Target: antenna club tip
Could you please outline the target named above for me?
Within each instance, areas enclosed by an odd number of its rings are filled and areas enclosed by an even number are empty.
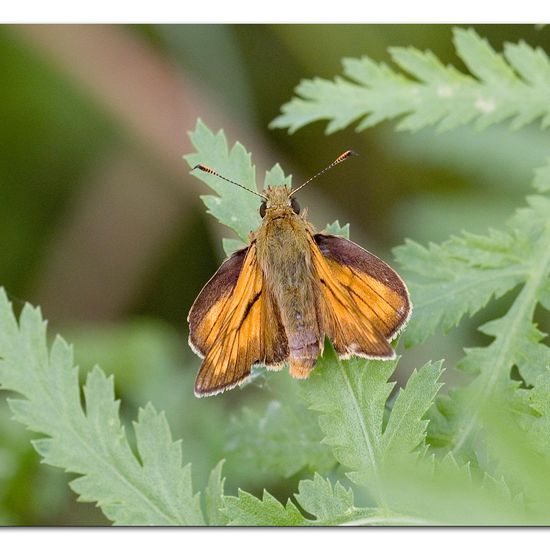
[[[214,171],[208,167],[202,164],[198,164],[193,167],[192,171],[197,169],[207,173],[213,173]]]
[[[338,163],[343,161],[351,157],[352,156],[360,156],[355,151],[351,150],[347,150],[338,157],[335,161],[335,163]]]

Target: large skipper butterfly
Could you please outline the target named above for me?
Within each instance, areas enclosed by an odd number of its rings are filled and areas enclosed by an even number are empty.
[[[295,378],[303,379],[308,377],[323,349],[325,336],[329,337],[338,355],[344,358],[354,355],[378,359],[393,359],[396,353],[389,343],[405,325],[412,311],[407,289],[399,275],[382,260],[345,238],[316,232],[301,209],[294,195],[314,178],[353,155],[353,151],[346,151],[323,170],[294,190],[284,186],[267,187],[262,194],[249,190],[262,198],[259,210],[263,224],[249,236],[249,245],[228,258],[204,287],[192,306],[188,318],[190,329],[189,341],[193,350],[204,359],[195,382],[195,394],[199,397],[215,394],[234,387],[250,376],[252,365],[263,364],[269,369],[278,370],[288,363],[290,374]],[[199,164],[195,168],[247,188],[222,176],[209,167]]]

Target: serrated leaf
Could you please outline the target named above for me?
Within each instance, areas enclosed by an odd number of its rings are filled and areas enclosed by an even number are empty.
[[[507,64],[502,55],[495,52],[486,39],[482,38],[472,29],[465,29],[457,28],[453,30],[454,43],[458,54],[472,73],[481,81],[493,82],[499,85],[507,84],[513,84],[516,80],[516,76],[511,68]]]
[[[411,457],[416,449],[421,446],[425,437],[426,425],[422,418],[432,403],[439,386],[437,380],[441,371],[441,365],[426,365],[414,376],[400,393],[395,419],[392,412],[384,429],[384,414],[385,406],[393,386],[388,380],[396,366],[396,361],[368,361],[358,358],[342,361],[337,358],[333,350],[327,346],[323,357],[313,373],[307,386],[303,388],[304,395],[311,408],[320,412],[319,422],[325,435],[325,443],[331,445],[338,461],[351,471],[347,474],[355,483],[366,486],[378,502],[384,502],[383,487],[380,483],[381,475],[386,459],[390,454]]]
[[[394,403],[382,437],[383,457],[406,456],[424,443],[428,422],[425,418],[426,413],[431,406],[442,384],[438,382],[442,369],[442,361],[434,363],[428,363],[418,371],[414,370],[408,380],[405,388],[400,390]]]
[[[518,128],[536,119],[542,119],[545,125],[550,119],[550,105],[546,96],[550,78],[550,64],[545,53],[522,42],[517,45],[506,44],[504,55],[495,51],[486,40],[471,29],[454,28],[453,35],[457,54],[472,74],[463,73],[452,66],[446,66],[430,51],[422,52],[414,48],[389,48],[392,59],[409,77],[367,57],[343,60],[345,78],[337,77],[332,81],[317,78],[303,81],[296,87],[296,97],[281,107],[281,114],[270,123],[272,128],[288,128],[291,133],[316,120],[328,120],[327,133],[342,129],[357,121],[357,130],[363,130],[385,120],[401,118],[396,129],[414,131],[429,126],[437,126],[438,130],[448,130],[473,122],[481,129],[506,119],[512,119],[512,128]]]
[[[521,41],[517,44],[505,44],[504,49],[504,54],[507,60],[526,82],[535,85],[550,86],[550,60],[544,51],[540,47],[532,48],[523,41]]]
[[[223,513],[229,520],[229,525],[242,526],[295,526],[306,525],[306,520],[295,505],[289,500],[285,506],[266,491],[264,490],[262,499],[259,499],[247,492],[239,490],[237,497],[227,496],[224,499],[224,504]]]
[[[416,343],[440,325],[447,330],[466,313],[474,313],[495,295],[499,295],[519,283],[524,285],[505,315],[482,326],[479,330],[494,338],[488,346],[468,349],[457,367],[476,376],[469,385],[450,392],[450,398],[443,399],[432,437],[452,449],[455,454],[471,460],[476,450],[481,426],[480,415],[483,404],[496,396],[509,394],[511,369],[515,365],[526,382],[530,384],[548,369],[550,358],[550,348],[543,342],[545,335],[532,323],[537,303],[545,300],[550,274],[550,200],[543,196],[528,197],[529,207],[518,210],[510,223],[508,233],[491,232],[491,238],[469,236],[459,241],[450,241],[441,247],[432,247],[429,251],[411,242],[396,252],[403,265],[411,267],[415,275],[408,278],[417,316],[407,337],[410,343]],[[484,284],[489,276],[493,279],[493,287]],[[433,273],[429,273],[429,264],[438,266]],[[449,285],[446,293],[441,293],[443,284]],[[464,294],[466,288],[472,289]]]
[[[225,177],[234,181],[256,192],[258,191],[255,182],[255,169],[251,162],[250,155],[238,141],[230,150],[223,130],[215,134],[203,123],[199,120],[194,131],[190,133],[190,138],[197,152],[186,155],[185,159],[191,168],[200,163],[209,166]],[[216,196],[210,195],[202,197],[208,211],[222,223],[234,230],[243,242],[247,242],[249,232],[255,230],[261,221],[258,211],[260,198],[213,175],[208,174],[199,170],[193,170],[193,174],[204,182],[216,192]],[[237,210],[234,205],[239,205]]]
[[[312,480],[302,480],[299,485],[299,490],[296,498],[301,506],[307,511],[315,516],[319,520],[326,520],[345,515],[354,505],[353,493],[351,489],[346,489],[338,482],[333,486],[330,480],[322,478],[317,472]]]
[[[489,237],[480,237],[469,235],[462,237],[455,237],[441,245],[430,244],[428,248],[411,241],[394,249],[394,254],[398,262],[402,267],[409,288],[414,309],[405,337],[406,346],[416,345],[440,328],[445,332],[457,325],[464,315],[472,315],[482,308],[494,297],[500,297],[515,287],[524,278],[528,268],[525,262],[524,242],[513,235],[492,232]]]
[[[403,268],[414,305],[414,313],[405,337],[407,345],[416,345],[439,328],[446,332],[458,323],[464,315],[472,315],[485,306],[490,300],[501,296],[529,278],[539,267],[541,256],[547,245],[546,221],[550,215],[550,201],[544,197],[529,197],[530,209],[520,209],[509,223],[509,232],[490,231],[487,237],[465,234],[461,237],[454,237],[441,245],[432,244],[427,248],[411,241],[393,250],[397,259]],[[541,283],[546,280],[543,273]],[[537,297],[542,295],[539,289]]]
[[[337,220],[329,224],[328,223],[324,231],[324,233],[343,237],[349,239],[349,235],[350,229],[349,223],[347,223],[343,226],[341,226],[339,221]]]
[[[486,431],[487,446],[492,456],[496,458],[496,471],[501,478],[507,480],[507,484],[519,498],[514,499],[529,511],[530,523],[547,525],[550,521],[548,510],[550,503],[550,457],[548,441],[550,422],[548,403],[550,385],[548,372],[539,377],[534,388],[527,393],[530,405],[537,414],[527,414],[517,415],[510,406],[510,399],[504,394],[493,396],[485,403],[480,414]]]
[[[355,358],[345,361],[340,361],[331,347],[326,346],[323,357],[318,363],[307,384],[303,389],[305,397],[312,409],[321,413],[319,420],[321,428],[325,435],[324,442],[332,447],[337,460],[351,471],[350,476],[354,482],[372,486],[375,492],[379,490],[377,484],[379,467],[378,452],[382,435],[384,407],[393,386],[388,380],[396,365],[396,361],[378,362]]]
[[[312,480],[304,480],[300,482],[298,492],[295,496],[301,507],[316,518],[315,522],[324,525],[337,525],[353,521],[364,516],[369,512],[355,507],[353,493],[351,489],[346,489],[338,482],[333,486],[329,479],[325,479],[316,473]]]
[[[266,173],[264,181],[264,189],[268,187],[279,186],[286,186],[291,189],[292,185],[292,176],[285,176],[285,175],[280,165],[277,163]]]
[[[18,393],[22,397],[8,400],[15,418],[32,430],[46,436],[33,442],[44,462],[79,475],[70,484],[82,501],[96,502],[108,518],[118,525],[202,525],[204,521],[197,496],[192,493],[190,466],[181,464],[181,443],[173,442],[164,416],[149,405],[141,411],[135,425],[137,457],[129,444],[119,418],[119,402],[115,400],[113,379],[108,377],[97,367],[88,374],[84,389],[85,411],[81,404],[77,370],[73,365],[72,351],[63,340],[57,337],[48,355],[45,326],[38,309],[25,305],[18,325],[4,291],[0,289],[0,388]]]
[[[411,518],[407,524],[450,525],[511,525],[536,523],[536,517],[528,512],[523,504],[514,501],[505,483],[496,482],[486,475],[480,482],[467,466],[460,466],[450,453],[439,460],[430,457],[407,461],[395,460],[391,469],[384,472],[384,481],[387,497],[399,511],[403,518]]]

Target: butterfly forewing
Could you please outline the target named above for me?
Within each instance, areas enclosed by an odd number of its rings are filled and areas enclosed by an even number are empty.
[[[248,248],[243,248],[224,261],[218,270],[206,284],[196,299],[188,315],[188,319],[190,331],[189,342],[194,351],[204,358],[216,335],[215,326],[220,320],[220,313],[226,306],[238,280]]]
[[[246,249],[240,250],[223,263],[219,270],[205,286],[194,303],[189,314],[190,332],[190,343],[204,358],[195,383],[195,392],[197,396],[211,395],[230,388],[241,382],[250,375],[252,364],[263,363],[267,366],[276,366],[287,358],[288,350],[284,329],[280,321],[280,315],[263,282],[263,275],[257,263],[255,244]]]

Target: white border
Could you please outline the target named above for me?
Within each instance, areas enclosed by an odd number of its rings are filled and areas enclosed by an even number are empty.
[[[98,544],[105,548],[130,547],[135,550],[147,549],[156,546],[182,548],[203,548],[209,544],[219,543],[223,550],[279,549],[283,543],[294,547],[320,545],[320,548],[334,549],[343,544],[353,544],[360,548],[406,548],[410,550],[461,550],[467,545],[476,548],[527,545],[536,545],[546,540],[546,531],[542,529],[448,528],[294,528],[234,528],[163,528],[47,529],[40,528],[28,529],[3,529],[2,534],[3,546],[7,547],[33,543],[58,550],[97,550]]]
[[[275,2],[251,2],[247,0],[233,0],[229,2],[223,0],[191,1],[158,0],[146,2],[142,0],[96,0],[92,2],[70,2],[66,0],[20,0],[16,2],[4,2],[0,16],[1,23],[236,23],[409,23],[539,23],[550,22],[550,3],[539,0],[525,0],[521,2],[507,3],[482,2],[471,0],[447,3],[419,0],[412,2],[405,0],[387,0],[383,2],[359,2],[355,1],[323,2],[316,0],[279,0]]]

